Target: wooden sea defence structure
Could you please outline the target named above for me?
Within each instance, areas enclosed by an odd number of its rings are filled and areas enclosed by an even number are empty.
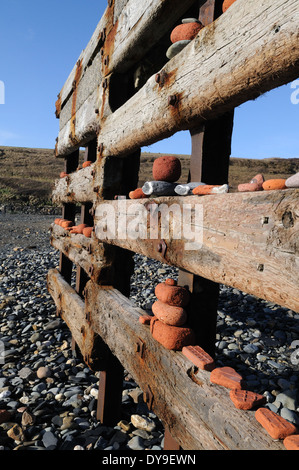
[[[211,371],[199,368],[180,350],[168,349],[153,337],[152,330],[156,325],[140,321],[147,313],[130,302],[130,277],[134,271],[133,255],[137,253],[178,268],[178,285],[189,289],[188,321],[195,335],[195,344],[214,359],[219,284],[227,285],[299,312],[298,188],[276,190],[199,195],[155,195],[133,200],[128,195],[138,187],[141,148],[171,136],[180,130],[189,130],[192,144],[190,161],[189,182],[202,182],[219,187],[227,184],[235,107],[299,77],[299,4],[297,0],[237,0],[230,2],[219,0],[109,0],[104,14],[57,97],[56,113],[60,126],[54,155],[65,160],[65,173],[56,181],[52,197],[54,202],[62,206],[62,219],[51,225],[51,243],[60,253],[59,268],[48,271],[48,288],[57,307],[57,312],[69,327],[73,340],[90,369],[101,372],[97,416],[105,424],[116,424],[120,417],[123,376],[125,368],[143,390],[145,403],[161,420],[165,428],[165,449],[202,450],[284,450],[283,440],[272,438],[258,422],[253,411],[244,411],[235,407],[226,388],[210,381]],[[179,44],[174,54],[170,37],[173,30],[189,18],[201,25],[193,38]],[[176,235],[184,231],[181,215],[185,206],[189,208],[193,232],[199,230],[201,237],[199,245],[188,249],[188,240]],[[136,236],[120,236],[119,226],[123,220],[134,225],[136,201],[145,221],[145,229]],[[157,214],[162,207],[168,213],[169,233],[162,232],[162,217]],[[107,218],[105,231],[102,224],[104,211],[110,211],[112,219]],[[85,148],[84,163],[78,166],[81,148]],[[74,222],[79,206],[81,230]],[[75,268],[76,282],[72,287],[72,274]]]

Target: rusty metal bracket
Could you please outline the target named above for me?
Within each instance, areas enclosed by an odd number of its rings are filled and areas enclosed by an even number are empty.
[[[135,352],[142,358],[143,358],[145,349],[145,345],[144,341],[142,341],[139,337],[137,341],[135,344]]]
[[[152,391],[149,385],[148,384],[145,390],[144,389],[143,397],[144,401],[147,405],[149,410],[150,410],[151,412],[153,403],[154,399],[154,396]]]

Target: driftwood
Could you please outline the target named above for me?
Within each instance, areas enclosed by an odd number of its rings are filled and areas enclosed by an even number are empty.
[[[58,225],[52,223],[50,241],[51,245],[66,256],[77,266],[83,268],[85,272],[97,282],[111,282],[111,275],[108,274],[114,260],[113,249],[105,244],[99,243],[93,233],[91,238],[87,238],[82,234],[72,234]]]
[[[52,199],[53,203],[59,204],[64,203],[83,202],[87,202],[95,200],[95,194],[93,190],[94,176],[93,176],[95,164],[93,164],[90,166],[79,170],[55,181],[55,186],[52,193]]]
[[[298,245],[298,206],[299,190],[284,190],[282,191],[263,191],[255,193],[237,193],[201,196],[172,197],[147,200],[129,201],[105,201],[105,205],[98,204],[95,213],[95,231],[97,238],[111,244],[157,259],[219,283],[231,286],[299,312],[298,286],[299,282],[298,271],[299,258]],[[184,235],[183,213],[184,207],[191,213],[190,234]],[[121,232],[121,237],[114,229],[123,227],[126,219],[126,229]],[[162,222],[157,218],[162,211]],[[192,243],[200,241],[199,248]],[[164,233],[160,231],[163,223]],[[103,212],[104,206],[109,212]],[[168,225],[168,211],[170,215]],[[200,238],[202,233],[202,246]]]
[[[299,7],[297,0],[263,0],[257,7],[255,0],[238,0],[222,15],[216,21],[202,29],[194,40],[180,53],[168,62],[159,73],[163,80],[157,83],[153,74],[143,87],[121,107],[101,121],[100,115],[95,114],[94,109],[99,108],[102,102],[95,100],[93,107],[89,104],[89,113],[80,113],[80,139],[88,138],[91,128],[99,128],[98,140],[102,145],[102,155],[120,156],[173,134],[177,131],[197,126],[206,120],[213,119],[251,99],[255,99],[263,93],[297,78],[299,71],[298,31]],[[72,135],[72,119],[60,130],[57,147],[57,156],[64,156],[79,146],[77,131]],[[109,86],[107,81],[106,95],[108,101]]]
[[[185,450],[280,450],[284,447],[281,442],[276,442],[271,439],[255,419],[253,411],[242,411],[235,408],[229,397],[229,390],[210,383],[209,372],[198,370],[192,364],[180,351],[169,351],[152,338],[148,326],[141,325],[138,318],[145,313],[116,290],[108,287],[102,288],[90,281],[85,287],[85,307],[79,296],[67,285],[56,270],[51,270],[48,275],[48,286],[62,317],[71,328],[78,344],[85,355],[92,350],[92,341],[98,334],[103,339],[144,391],[148,405],[171,431],[173,436]]]

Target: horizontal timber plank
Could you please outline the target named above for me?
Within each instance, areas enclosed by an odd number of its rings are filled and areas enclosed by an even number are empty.
[[[52,200],[54,204],[70,203],[79,202],[91,202],[96,198],[95,194],[93,190],[94,184],[94,177],[93,173],[95,172],[95,164],[93,164],[88,167],[81,169],[55,181],[55,186],[52,192]]]
[[[254,193],[233,193],[203,196],[165,197],[137,200],[125,200],[105,201],[95,207],[95,234],[98,239],[164,262],[219,283],[234,287],[251,294],[299,312],[299,297],[298,293],[299,277],[299,248],[298,244],[299,222],[298,202],[299,198],[299,189],[279,191],[262,191]],[[184,234],[185,228],[183,216],[183,210],[190,210],[191,220],[189,227],[189,234]],[[198,239],[202,232],[202,244],[198,247],[186,245],[190,241]],[[161,232],[161,220],[156,219],[159,213],[165,214],[161,217],[165,232]],[[167,217],[169,211],[169,224]]]
[[[159,40],[194,2],[194,0],[160,0],[142,1],[128,0],[125,5],[121,0],[116,0],[105,12],[97,26],[86,48],[82,52],[61,91],[56,106],[58,110],[57,115],[60,119],[60,141],[70,140],[74,146],[84,145],[93,136],[97,134],[101,119],[105,114],[104,110],[107,106],[106,93],[102,86],[104,78],[115,72],[124,73],[144,56],[155,42]]]
[[[94,348],[95,342],[95,334],[88,321],[85,316],[84,301],[64,279],[56,269],[51,269],[47,275],[47,288],[54,301],[57,308],[57,312],[66,323],[72,333],[72,335],[82,354],[86,363],[92,368],[93,368],[95,360]]]
[[[121,107],[100,122],[98,138],[103,145],[103,155],[120,156],[167,137],[180,130],[196,127],[206,120],[213,119],[251,99],[255,99],[263,93],[296,79],[299,73],[299,51],[297,46],[299,37],[299,5],[297,0],[263,0],[258,3],[254,0],[238,0],[222,15],[216,21],[202,29],[193,41],[163,67],[164,84],[157,84],[153,75],[139,91]],[[60,131],[57,146],[57,157],[72,151],[76,146],[70,136],[70,128]],[[174,106],[168,104],[168,97],[175,94],[177,100]],[[80,124],[83,130],[85,125],[83,120]],[[89,115],[87,128],[91,126]]]
[[[230,400],[228,389],[209,383],[209,372],[197,370],[181,353],[167,350],[152,338],[149,327],[141,324],[138,319],[144,312],[133,304],[117,290],[107,287],[103,289],[91,281],[86,285],[85,302],[85,311],[81,300],[73,291],[72,298],[77,299],[77,306],[67,304],[71,294],[59,274],[52,269],[48,275],[48,283],[55,302],[62,310],[62,317],[74,331],[78,346],[82,345],[81,335],[85,334],[86,322],[85,318],[88,317],[93,331],[100,336],[123,365],[128,370],[145,393],[151,391],[153,397],[152,408],[184,450],[283,450],[283,443],[272,440],[255,419],[253,411],[243,411],[236,409]],[[136,353],[136,344],[143,344],[143,356]]]
[[[93,279],[97,281],[101,278],[102,281],[111,281],[111,277],[105,278],[109,272],[114,259],[113,254],[113,250],[106,244],[100,243],[95,238],[93,234],[91,238],[88,238],[81,234],[71,234],[66,230],[58,225],[52,223],[50,242],[53,247],[61,252],[71,260],[76,265],[81,267]]]

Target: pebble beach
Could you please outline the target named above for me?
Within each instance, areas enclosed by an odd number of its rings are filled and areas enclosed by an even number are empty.
[[[142,392],[128,372],[124,373],[121,421],[113,428],[102,425],[96,418],[97,396],[100,377],[88,369],[78,354],[71,349],[71,334],[64,322],[56,314],[56,307],[47,290],[46,277],[48,270],[58,265],[58,253],[49,244],[49,228],[54,219],[54,215],[0,213],[1,228],[0,237],[0,450],[163,450],[164,429],[157,416],[148,409],[142,398]],[[218,313],[217,327],[216,360],[217,366],[231,366],[241,374],[248,389],[267,396],[267,407],[299,427],[299,314],[232,288],[221,286]],[[131,285],[131,300],[140,307],[149,310],[156,299],[154,293],[155,286],[169,277],[177,278],[177,269],[135,254],[135,269]]]

